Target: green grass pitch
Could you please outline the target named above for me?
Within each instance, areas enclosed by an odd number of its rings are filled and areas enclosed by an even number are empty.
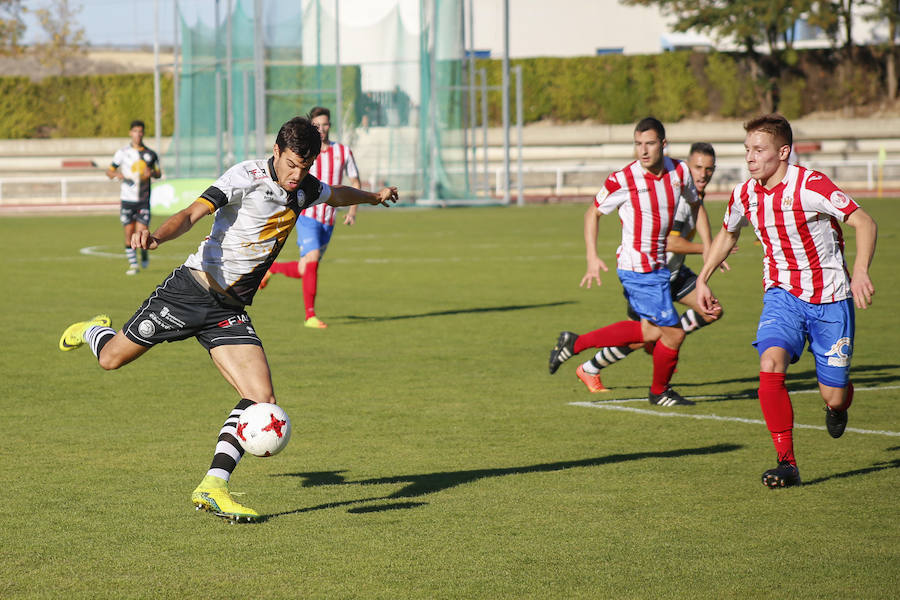
[[[237,397],[195,341],[163,345],[118,372],[102,372],[87,348],[64,354],[55,348],[64,326],[105,310],[119,327],[209,230],[211,218],[154,253],[149,271],[127,278],[117,216],[13,217],[0,219],[3,292],[2,393],[0,397],[0,598],[889,598],[900,591],[900,421],[896,319],[900,298],[899,199],[862,201],[882,228],[874,265],[875,305],[858,313],[853,378],[858,389],[847,433],[837,441],[827,435],[810,356],[793,366],[788,377],[798,426],[795,446],[805,486],[783,490],[764,489],[759,474],[774,465],[774,451],[755,397],[759,361],[751,343],[761,305],[761,251],[746,230],[728,273],[718,273],[711,282],[725,309],[724,320],[687,338],[673,385],[686,397],[700,397],[696,407],[657,409],[645,401],[572,404],[646,397],[651,361],[641,351],[603,373],[612,394],[590,395],[574,375],[575,359],[549,377],[546,358],[560,330],[586,331],[625,318],[621,288],[611,269],[599,290],[577,287],[584,270],[581,205],[439,210],[365,209],[352,229],[339,225],[320,271],[318,315],[331,326],[325,332],[304,329],[300,281],[276,276],[248,310],[268,352],[277,396],[293,420],[293,440],[283,453],[267,460],[246,456],[231,482],[239,500],[267,515],[262,523],[234,526],[192,508],[188,496],[208,467],[218,430]],[[612,269],[619,232],[617,218],[601,220],[602,257]],[[725,205],[710,204],[715,230]],[[845,227],[851,265],[853,228]],[[292,239],[282,258],[297,258]]]

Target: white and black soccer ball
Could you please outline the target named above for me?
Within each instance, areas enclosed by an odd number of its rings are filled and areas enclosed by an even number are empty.
[[[256,456],[265,457],[272,456],[280,452],[288,443],[291,433],[291,422],[285,411],[279,405],[268,403],[256,403],[243,411],[237,423],[237,438],[245,451]]]

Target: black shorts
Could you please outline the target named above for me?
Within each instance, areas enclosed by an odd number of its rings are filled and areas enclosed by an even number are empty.
[[[218,346],[250,344],[258,346],[262,345],[243,306],[232,304],[223,296],[214,291],[206,290],[195,278],[188,267],[182,265],[173,271],[156,289],[124,326],[122,330],[128,339],[142,346],[151,347],[159,343],[177,341],[194,337],[208,350]]]
[[[682,264],[678,271],[676,272],[674,277],[670,279],[670,284],[672,300],[677,302],[684,298],[694,290],[696,286],[697,276],[689,268]],[[640,320],[640,317],[628,303],[627,308],[628,317],[633,320]]]
[[[149,203],[144,203],[126,202],[122,201],[120,207],[120,221],[123,226],[136,222],[148,226],[150,221],[150,207]]]

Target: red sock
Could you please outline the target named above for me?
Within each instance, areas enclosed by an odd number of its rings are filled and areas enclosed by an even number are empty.
[[[660,341],[657,342],[653,351],[653,369],[652,382],[650,392],[656,394],[662,394],[668,387],[669,383],[677,365],[679,350],[670,348]]]
[[[628,320],[615,323],[589,333],[580,336],[575,340],[574,350],[576,354],[590,347],[600,348],[605,347],[615,347],[622,346],[637,342],[643,342],[643,336],[640,321],[632,321]]]
[[[760,404],[766,424],[770,432],[778,457],[779,462],[786,460],[796,466],[792,439],[793,413],[791,401],[785,386],[785,374],[781,373],[759,372],[760,382],[758,393]]]
[[[318,261],[311,261],[306,264],[303,276],[303,296],[305,307],[306,319],[315,316],[315,311],[314,306],[317,289],[317,277]]]
[[[852,382],[848,382],[848,386],[846,402],[845,407],[841,410],[845,410],[849,409],[852,403],[854,394],[854,387]]]
[[[269,270],[273,273],[283,274],[291,278],[301,278],[302,276],[299,270],[299,261],[291,261],[289,262],[274,262],[271,266]]]

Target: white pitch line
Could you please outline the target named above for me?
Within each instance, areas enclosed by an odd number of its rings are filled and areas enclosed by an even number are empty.
[[[719,399],[739,399],[756,398],[756,394],[744,394],[738,395],[724,394],[718,395],[692,396],[686,398],[694,400]],[[854,391],[876,391],[900,389],[900,385],[893,385],[891,386],[861,387],[854,386]],[[638,398],[631,398],[617,399],[605,401],[597,401],[607,403],[646,402],[648,397],[642,397]],[[798,390],[789,390],[789,394],[818,394],[820,390],[816,389]]]
[[[764,421],[756,419],[749,419],[737,417],[729,417],[712,414],[690,414],[643,409],[623,406],[613,403],[617,401],[602,402],[570,402],[569,405],[593,408],[598,408],[630,412],[661,417],[673,417],[688,418],[700,420],[714,420],[735,422],[758,425],[765,425]],[[900,437],[900,432],[877,430],[867,430],[848,427],[845,431],[857,433],[875,435],[882,435],[894,437]],[[825,430],[825,426],[795,424],[794,427],[800,429],[810,429]]]

